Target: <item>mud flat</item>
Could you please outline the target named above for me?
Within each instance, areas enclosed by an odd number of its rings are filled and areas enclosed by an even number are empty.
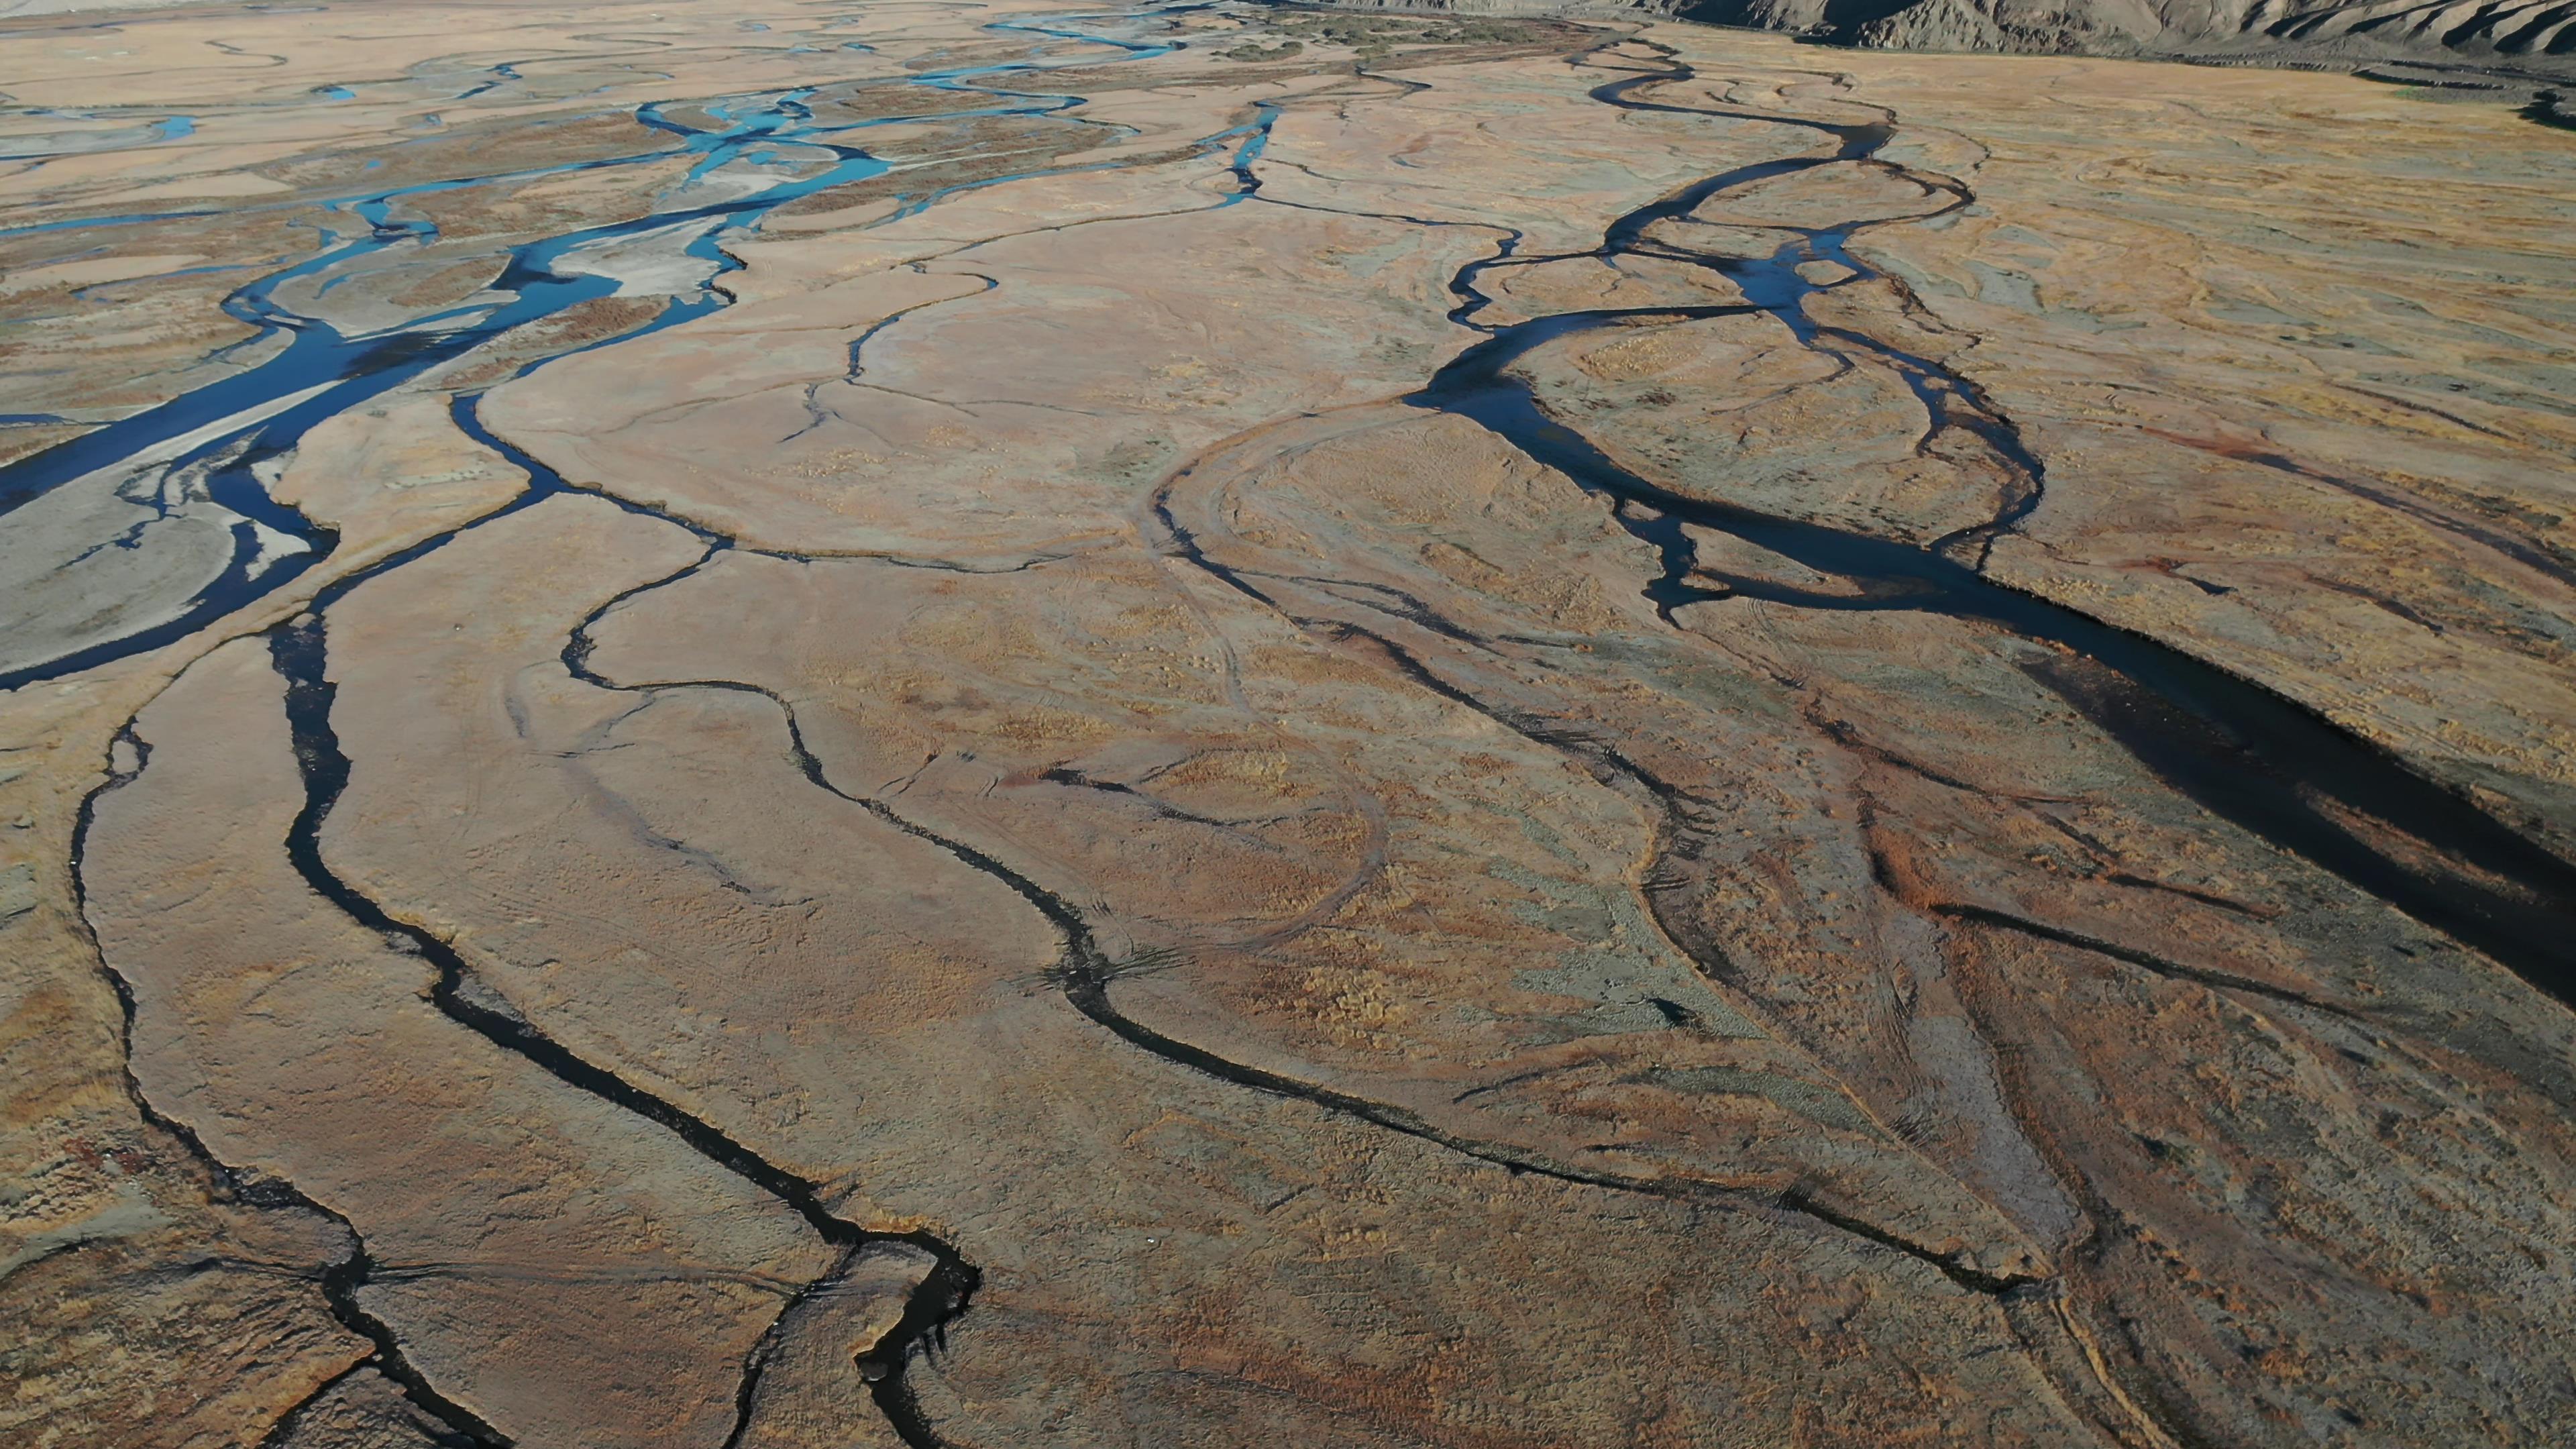
[[[1845,54],[1704,28],[1190,8],[923,4],[874,7],[211,6],[0,22],[0,229],[17,350],[0,493],[0,1000],[0,1427],[45,1446],[1327,1444],[2549,1445],[2576,1435],[2576,1393],[2539,1348],[2576,1334],[2576,971],[2576,484],[2576,150],[2515,113],[2347,79],[2084,60]]]

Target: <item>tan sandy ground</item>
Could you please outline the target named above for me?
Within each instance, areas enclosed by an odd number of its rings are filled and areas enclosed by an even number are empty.
[[[1498,324],[1575,309],[1642,310],[1515,364],[1538,405],[1681,496],[1913,543],[2169,643],[2329,715],[2565,848],[2571,694],[2566,364],[2576,176],[2566,138],[2506,114],[2326,76],[1824,53],[1679,26],[1646,37],[1699,73],[1619,111],[1594,86],[1669,72],[1656,48],[1540,27],[1512,42],[1433,33],[1355,73],[1347,48],[1215,55],[1275,23],[1220,10],[1174,55],[1025,80],[1132,129],[938,121],[887,129],[913,170],[799,205],[729,248],[735,302],[699,320],[506,378],[584,323],[477,353],[309,434],[274,494],[340,531],[295,585],[182,643],[0,698],[0,1425],[34,1444],[2549,1445],[2576,1434],[2576,1394],[2536,1347],[2566,1340],[2576,1263],[2576,1023],[2565,1008],[2475,951],[2222,818],[2162,780],[2078,706],[2102,667],[1966,617],[1806,606],[1854,587],[1708,526],[1683,532],[1705,596],[1664,617],[1640,594],[1665,569],[1640,521],[1466,420],[1404,400],[1480,336],[1450,318],[1462,267]],[[361,155],[424,177],[664,149],[631,108],[823,79],[787,33],[860,37],[831,103],[920,103],[903,67],[1011,58],[1046,41],[972,28],[1028,8],[204,7],[104,31],[0,31],[0,85],[25,104],[97,106],[68,57],[205,108],[177,148],[105,148],[0,180],[27,219],[108,214],[160,194],[219,209],[178,229],[39,233],[0,300],[49,330],[48,402],[94,422],[175,394],[241,333],[212,304],[238,277],[84,312],[69,288],[300,254]],[[1613,217],[1735,166],[1813,153],[1799,120],[1895,119],[1879,158],[1730,189],[1654,232],[1676,249],[1768,256],[1799,228],[1883,222],[1826,260],[1810,347],[1722,275],[1676,258],[1584,256]],[[666,159],[460,199],[438,218],[447,251],[399,260],[324,299],[352,319],[415,315],[487,282],[511,241],[638,214],[678,181]],[[1934,426],[1898,352],[1953,368],[2046,465],[2038,502],[1974,432]],[[890,1395],[859,1368],[939,1276],[920,1232],[981,1272]],[[574,490],[526,502],[527,471],[472,442],[449,394],[491,387],[478,415]],[[1252,196],[1202,143],[1279,106]],[[981,182],[979,148],[1022,145],[1062,174]],[[331,579],[446,538],[297,617]],[[322,108],[295,98],[381,76],[388,93]]]

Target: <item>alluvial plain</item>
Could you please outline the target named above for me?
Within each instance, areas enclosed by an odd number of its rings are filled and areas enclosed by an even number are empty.
[[[1846,50],[1634,17],[1508,20],[1220,5],[356,3],[0,19],[0,1003],[0,1432],[35,1446],[890,1446],[2557,1445],[2576,1435],[2576,1014],[2576,137],[2499,105],[2330,73]]]

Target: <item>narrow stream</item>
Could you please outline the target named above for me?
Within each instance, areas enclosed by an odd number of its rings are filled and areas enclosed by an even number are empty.
[[[1470,419],[1615,503],[1615,516],[1664,561],[1643,591],[1668,620],[1682,607],[1739,595],[1803,608],[1937,613],[2051,648],[2046,661],[2022,666],[2177,790],[2217,814],[2496,958],[2563,1001],[2576,989],[2563,942],[2576,937],[2576,870],[2382,752],[2288,701],[2169,648],[1988,580],[1978,572],[1988,544],[2035,508],[2046,486],[2042,466],[1976,386],[1934,362],[1810,319],[1800,263],[1826,259],[1876,278],[1846,245],[1872,221],[1801,230],[1763,259],[1691,252],[1655,227],[1763,180],[1836,163],[1880,167],[1947,199],[1912,220],[1968,203],[1966,189],[1877,159],[1896,131],[1893,119],[1846,125],[1654,102],[1652,89],[1693,75],[1665,51],[1666,68],[1594,88],[1608,106],[1808,125],[1832,143],[1815,154],[1720,172],[1613,221],[1590,257],[1687,261],[1723,275],[1748,298],[1742,306],[1574,311],[1507,326],[1480,323],[1482,274],[1521,263],[1515,236],[1453,278],[1456,320],[1484,335],[1411,398],[1416,405]],[[353,336],[278,301],[281,287],[320,278],[326,291],[382,252],[433,241],[436,229],[401,203],[435,191],[668,160],[670,150],[379,191],[339,205],[359,226],[233,294],[225,307],[278,348],[246,370],[0,471],[0,512],[103,469],[201,470],[209,496],[247,519],[232,570],[174,621],[0,677],[0,689],[60,675],[174,640],[284,584],[329,552],[336,538],[268,497],[259,473],[318,424],[527,325],[618,290],[617,278],[572,265],[573,254],[673,228],[705,279],[619,341],[724,307],[725,240],[754,232],[777,206],[887,170],[848,133],[901,122],[978,115],[1048,116],[1087,126],[1076,95],[1001,90],[984,82],[1075,65],[1167,55],[1174,45],[1075,28],[1111,20],[1147,24],[1171,10],[985,26],[1033,37],[1037,58],[896,77],[887,82],[992,95],[1004,104],[828,125],[814,119],[818,86],[698,105],[704,125],[661,103],[638,108],[638,124],[677,137],[691,170],[652,214],[514,246],[484,301]],[[2011,479],[1990,521],[1919,546],[1680,496],[1630,472],[1548,413],[1514,365],[1548,342],[1603,329],[1754,312],[1776,316],[1805,347],[1893,367],[1924,404],[1933,434],[1962,433]],[[323,589],[305,619],[270,633],[307,796],[287,848],[302,876],[356,920],[407,941],[438,969],[431,999],[449,1017],[573,1084],[667,1127],[704,1155],[786,1201],[845,1256],[828,1285],[869,1245],[896,1240],[930,1254],[936,1267],[859,1366],[897,1435],[916,1449],[941,1444],[904,1375],[974,1297],[981,1274],[930,1234],[873,1234],[830,1212],[816,1186],[552,1040],[472,987],[470,963],[330,873],[318,840],[351,767],[332,728],[325,611],[349,589],[448,543],[451,531]],[[1269,1094],[1296,1097],[1513,1168],[1626,1190],[1688,1195],[1671,1185],[1576,1173],[1533,1154],[1464,1139],[1397,1109],[1219,1057],[1127,1018],[1109,1002],[1109,985],[1126,966],[1102,960],[1079,911],[999,860],[902,819],[880,801],[842,795],[1013,887],[1064,933],[1068,950],[1052,981],[1077,1009],[1144,1051]],[[1725,532],[1853,585],[1851,597],[1803,591],[1744,577],[1706,585],[1683,523]],[[1249,119],[1196,143],[1228,154],[1237,189],[1219,205],[1261,200],[1256,168],[1279,110],[1261,104]],[[1988,1275],[1807,1202],[1782,1203],[1916,1256],[1976,1291],[2011,1295],[2025,1281]],[[450,411],[464,433],[530,473],[530,488],[489,520],[565,489],[561,478],[483,429],[468,393]],[[477,1443],[505,1443],[412,1375],[404,1387]],[[973,188],[1118,162],[999,175],[910,198],[897,217]],[[779,699],[798,759],[815,784],[839,794],[803,743],[792,707]],[[747,1426],[762,1364],[755,1359],[742,1383],[736,1435]],[[572,674],[618,689],[589,671],[579,629],[564,653]],[[373,1268],[363,1249],[342,1274],[346,1298]],[[407,1372],[388,1331],[378,1342],[388,1371]],[[728,543],[697,528],[712,556]],[[305,546],[281,558],[276,536]]]
[[[1477,323],[1479,275],[1507,260],[1492,256],[1462,270],[1453,282],[1458,320],[1488,337],[1449,363],[1413,401],[1472,420],[1596,493],[1618,501],[1622,526],[1659,549],[1666,571],[1644,589],[1659,610],[1737,595],[1813,609],[1922,612],[1969,620],[2072,655],[2022,669],[2095,723],[2157,777],[2205,808],[2487,954],[2563,1002],[2576,1002],[2576,869],[2458,796],[2305,708],[2170,647],[1988,579],[1977,571],[1986,543],[2024,518],[2043,494],[2043,468],[1972,383],[1930,360],[1809,319],[1804,300],[1827,288],[1798,274],[1800,263],[1831,259],[1863,279],[1880,278],[1847,244],[1866,228],[1934,217],[1971,201],[1965,188],[1876,159],[1895,134],[1893,119],[1849,125],[1637,100],[1632,92],[1694,77],[1665,50],[1668,69],[1595,87],[1593,97],[1616,107],[1802,124],[1832,139],[1830,151],[1727,170],[1614,220],[1589,258],[1651,257],[1697,264],[1725,277],[1747,298],[1747,305],[1576,311],[1501,327]],[[1513,365],[1549,342],[1608,328],[1757,312],[1777,317],[1804,346],[1831,354],[1859,354],[1897,369],[1926,407],[1932,434],[1965,431],[2016,481],[1992,521],[1922,546],[1682,496],[1633,474],[1546,410]],[[1768,257],[1749,259],[1694,251],[1649,232],[1743,186],[1837,163],[1876,167],[1949,199],[1915,216],[1799,229]],[[1726,533],[1853,586],[1851,597],[1732,577],[1714,589],[1690,582],[1697,563],[1682,523]]]
[[[69,672],[178,639],[288,581],[330,550],[335,537],[268,497],[259,468],[289,453],[311,427],[526,325],[619,289],[615,276],[565,265],[576,252],[668,229],[695,227],[683,249],[711,279],[739,265],[720,248],[785,203],[889,169],[863,149],[828,137],[903,121],[981,115],[1052,115],[1087,103],[1081,95],[993,92],[1015,103],[962,112],[951,109],[830,126],[815,123],[810,88],[699,106],[715,126],[684,124],[659,103],[638,109],[639,124],[676,135],[700,159],[654,214],[514,246],[489,292],[503,300],[419,316],[399,326],[354,336],[278,301],[281,287],[329,273],[317,296],[355,274],[343,269],[392,247],[427,244],[437,233],[428,220],[397,214],[406,197],[561,172],[662,161],[665,151],[386,190],[341,204],[364,228],[300,263],[263,277],[227,298],[225,310],[259,330],[233,351],[283,336],[284,347],[255,366],[0,471],[0,513],[100,470],[192,480],[246,521],[231,573],[197,598],[182,618],[0,678],[0,689]],[[895,1322],[854,1363],[897,1438],[913,1449],[941,1447],[905,1370],[944,1345],[947,1326],[970,1305],[982,1273],[930,1231],[873,1232],[830,1211],[817,1185],[794,1176],[721,1131],[560,1045],[475,984],[471,963],[435,935],[398,919],[330,871],[319,838],[351,770],[332,726],[324,612],[354,587],[444,546],[463,532],[568,490],[560,476],[481,427],[477,392],[452,397],[450,414],[463,433],[529,473],[529,487],[494,513],[423,541],[319,590],[304,618],[269,632],[306,799],[286,841],[290,862],[314,889],[359,923],[407,944],[437,969],[430,1000],[452,1020],[579,1088],[662,1125],[712,1161],[783,1200],[843,1254],[838,1265],[781,1309],[780,1326],[808,1295],[830,1290],[871,1247],[901,1243],[932,1261]],[[356,1293],[379,1268],[360,1236],[355,1251],[325,1276],[326,1299],[339,1319],[376,1345],[368,1360],[461,1442],[504,1449],[509,1438],[443,1394],[411,1365],[395,1334],[363,1310]],[[984,27],[1038,37],[1041,59],[924,72],[895,82],[979,94],[978,78],[1039,72],[1090,61],[1086,47],[1111,46],[1117,61],[1167,55],[1177,46],[1095,35],[1071,25],[1092,20],[1150,24],[1166,12],[1068,17],[1065,25],[1005,23]],[[1231,166],[1249,194],[1249,165],[1276,111],[1265,106],[1255,120],[1201,140],[1201,150],[1233,149]],[[693,296],[673,296],[652,320],[607,342],[674,325],[729,303],[723,292],[702,283]],[[749,1428],[772,1341],[765,1337],[740,1379],[729,1449]],[[688,191],[748,170],[763,180],[748,196],[698,201]],[[1047,173],[1044,168],[946,188],[896,211],[901,216],[968,189]],[[184,1126],[137,1095],[139,1107],[225,1173]],[[779,178],[785,147],[828,158]],[[277,566],[278,537],[300,541],[305,551]],[[928,835],[875,802],[861,802],[907,832]],[[729,541],[657,512],[707,539],[711,556]],[[1003,869],[970,850],[938,841],[984,869]],[[595,345],[546,353],[518,372]],[[78,887],[82,845],[76,838],[71,866]],[[292,1426],[306,1407],[298,1404],[276,1427]],[[132,998],[109,970],[129,1015]],[[587,676],[569,645],[566,666]],[[1122,135],[1132,128],[1082,119]]]
[[[822,85],[693,104],[710,125],[677,119],[678,102],[648,103],[634,113],[639,126],[681,138],[677,153],[697,159],[649,214],[511,246],[480,298],[355,334],[280,300],[285,288],[311,286],[318,299],[399,249],[425,247],[439,239],[436,224],[404,203],[439,193],[669,161],[668,149],[389,188],[328,204],[355,225],[329,234],[315,255],[252,281],[225,299],[224,311],[256,330],[220,351],[230,356],[276,349],[244,370],[0,468],[0,515],[73,481],[108,473],[129,500],[154,499],[161,519],[192,489],[239,517],[230,566],[171,619],[0,673],[0,691],[85,670],[181,639],[286,584],[332,552],[337,535],[271,498],[261,473],[282,463],[311,429],[493,342],[626,287],[613,268],[584,261],[622,243],[679,244],[702,277],[646,323],[611,337],[557,347],[521,369],[672,326],[730,304],[714,280],[739,267],[723,244],[755,233],[776,208],[839,186],[885,174],[890,166],[855,143],[870,129],[909,123],[1005,116],[1054,118],[1126,136],[1132,127],[1067,115],[1087,102],[1080,94],[991,89],[985,82],[1172,54],[1179,44],[1116,33],[1195,6],[1066,17],[1060,23],[995,22],[984,29],[1032,39],[1032,58],[859,81],[994,97],[995,105],[961,110],[945,107],[842,123],[818,122],[812,105]],[[939,189],[895,211],[906,216],[960,192],[1075,168],[1037,168]],[[1236,146],[1242,176],[1268,120],[1202,139],[1201,147]],[[41,224],[15,232],[111,227],[167,219],[171,214]],[[148,516],[121,537],[93,545],[135,547],[157,519]]]

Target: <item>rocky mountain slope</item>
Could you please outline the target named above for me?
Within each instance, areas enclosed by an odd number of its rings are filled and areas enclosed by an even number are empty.
[[[1711,0],[1692,9],[1691,18],[1824,33],[1852,44],[1914,48],[2256,55],[2277,52],[2518,62],[2576,52],[2576,5],[2563,0],[2462,0],[2458,3],[2422,3],[2418,0],[2059,0]]]
[[[1878,48],[2127,55],[2304,62],[2413,62],[2527,73],[2541,77],[2576,76],[2576,4],[2568,0],[1625,0],[1590,0],[1570,6],[1545,0],[1404,0],[1383,8],[1452,10],[1480,14],[1536,14],[1566,11],[1639,10],[1693,21],[1794,32],[1839,44]]]

